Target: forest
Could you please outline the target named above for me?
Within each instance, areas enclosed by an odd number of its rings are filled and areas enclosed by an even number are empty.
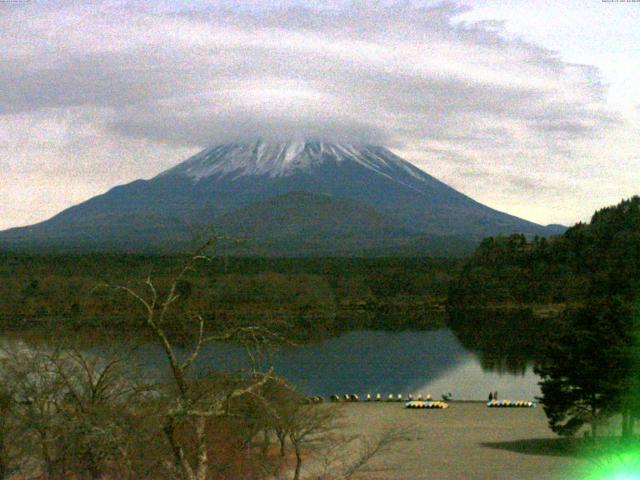
[[[635,422],[640,416],[640,312],[638,300],[640,291],[640,196],[594,212],[590,223],[579,223],[558,237],[528,241],[521,235],[485,239],[451,285],[448,297],[449,325],[464,345],[484,357],[485,364],[501,366],[501,359],[507,358],[507,369],[522,370],[526,364],[532,364],[541,378],[542,401],[551,428],[559,434],[572,435],[588,423],[595,438],[598,426],[613,416],[620,414],[622,436],[632,437]]]
[[[449,305],[455,308],[461,306],[517,306],[543,304],[562,304],[583,303],[590,294],[610,294],[632,296],[637,292],[640,267],[640,197],[634,197],[617,205],[599,210],[593,216],[590,223],[579,223],[567,230],[563,235],[546,239],[537,237],[530,242],[521,235],[515,235],[485,239],[462,269],[461,273],[452,284],[449,294]]]
[[[185,311],[201,311],[209,321],[218,320],[228,326],[256,321],[298,340],[308,340],[360,328],[394,329],[413,328],[436,328],[444,325],[447,286],[461,265],[461,260],[418,258],[274,258],[213,256],[181,280],[178,287],[182,302],[173,314],[172,326],[178,331]],[[127,298],[111,287],[122,284],[133,286],[140,285],[150,276],[162,289],[187,256],[149,256],[109,254],[65,255],[35,255],[4,253],[0,255],[0,318],[3,328],[19,330],[68,326],[75,328],[99,325],[129,334],[138,330],[135,324],[138,312]]]

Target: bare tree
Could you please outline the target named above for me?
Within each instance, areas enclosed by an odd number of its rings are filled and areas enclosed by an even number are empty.
[[[349,436],[339,435],[331,437],[330,441],[325,444],[325,448],[321,452],[321,465],[320,472],[312,477],[315,480],[347,480],[357,477],[367,471],[375,459],[391,451],[398,443],[412,434],[407,430],[392,428],[387,428],[378,435],[370,436]]]
[[[142,305],[145,313],[145,325],[154,338],[160,343],[169,365],[173,387],[170,404],[164,414],[163,431],[173,455],[172,469],[177,476],[189,480],[207,480],[210,471],[207,429],[212,419],[228,416],[232,402],[249,395],[259,395],[261,388],[274,377],[272,370],[262,373],[254,369],[244,379],[224,388],[200,388],[202,384],[189,380],[188,375],[200,353],[202,346],[210,342],[236,339],[260,347],[277,337],[266,329],[259,326],[236,327],[230,330],[218,329],[221,333],[205,334],[205,321],[199,313],[190,312],[189,316],[196,322],[197,333],[194,347],[188,355],[180,356],[166,329],[170,310],[180,299],[178,287],[187,274],[195,270],[198,262],[208,260],[207,250],[215,245],[222,237],[215,237],[203,244],[187,261],[184,266],[170,282],[167,293],[161,295],[150,277],[145,280],[145,292],[140,292],[126,286],[115,287],[125,292]]]
[[[64,396],[61,392],[59,379],[55,378],[45,357],[41,352],[35,351],[20,346],[16,349],[4,349],[3,354],[2,374],[6,378],[12,378],[13,384],[10,401],[13,406],[11,410],[15,428],[20,433],[13,446],[18,449],[20,458],[19,464],[14,467],[21,472],[29,468],[42,469],[49,479],[57,474],[63,464],[63,449],[56,448],[61,430],[61,422],[57,415],[59,404]]]
[[[296,423],[299,412],[303,405],[304,397],[292,386],[283,380],[278,381],[271,381],[266,384],[262,390],[263,407],[265,423],[264,428],[267,432],[272,431],[278,440],[280,456],[284,458],[286,454],[286,444],[289,436]]]
[[[142,399],[141,390],[134,382],[130,371],[119,358],[92,355],[70,348],[49,348],[33,349],[24,346],[4,351],[1,369],[2,378],[10,379],[11,391],[7,390],[7,383],[3,383],[3,406],[8,405],[3,421],[3,435],[12,430],[11,447],[18,451],[19,462],[14,462],[14,468],[23,476],[33,470],[49,478],[58,478],[70,473],[85,478],[97,479],[116,465],[121,465],[130,455],[126,447],[132,431],[130,421],[135,415],[135,402]]]
[[[0,362],[0,480],[9,477],[13,472],[17,470],[17,460],[18,454],[15,445],[19,435],[19,428],[16,420],[19,403],[18,390],[21,379],[16,371],[10,368],[10,359],[4,353]]]
[[[336,410],[335,406],[321,405],[304,405],[290,413],[289,437],[295,453],[295,467],[293,476],[293,480],[299,480],[301,472],[304,455],[305,450],[313,450],[317,448],[328,440],[328,434],[335,428]]]
[[[65,442],[72,455],[67,455],[73,471],[80,472],[83,476],[93,479],[98,479],[114,465],[129,461],[130,455],[128,448],[130,427],[137,413],[137,406],[143,402],[150,388],[137,382],[136,376],[131,374],[123,359],[117,356],[92,355],[73,349],[49,358],[55,375],[59,378],[65,397],[59,407],[59,412],[66,424]]]
[[[11,391],[5,391],[0,391],[0,478],[5,478],[10,472],[12,460],[9,448],[9,440],[11,437],[11,422],[13,403],[13,396]],[[4,379],[0,379],[3,388],[6,385]]]

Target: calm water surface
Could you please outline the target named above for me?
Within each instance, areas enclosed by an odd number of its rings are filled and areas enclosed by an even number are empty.
[[[309,394],[328,396],[332,394],[357,393],[361,395],[380,393],[385,395],[389,393],[429,393],[438,399],[442,393],[451,392],[456,399],[486,399],[489,392],[497,390],[501,399],[531,399],[540,394],[537,377],[529,368],[522,374],[498,373],[484,370],[476,356],[466,351],[448,329],[435,331],[419,331],[387,332],[366,330],[347,333],[316,344],[287,348],[274,353],[271,360],[276,372],[285,377]],[[203,349],[197,363],[198,370],[236,370],[248,366],[246,354],[242,348],[233,344],[212,344]],[[163,354],[159,347],[147,344],[137,349],[135,354],[144,365],[162,367],[164,362]]]

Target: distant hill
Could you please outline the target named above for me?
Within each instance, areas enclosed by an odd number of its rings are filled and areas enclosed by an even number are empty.
[[[528,237],[561,234],[564,227],[553,225],[545,227],[487,207],[460,193],[382,147],[310,142],[270,143],[259,141],[252,143],[219,145],[205,150],[150,180],[139,180],[120,186],[60,213],[49,220],[35,225],[0,232],[0,248],[29,250],[82,251],[173,252],[190,248],[195,231],[212,226],[217,233],[250,238],[251,246],[236,247],[269,255],[458,255],[470,252],[480,239],[489,235],[521,233]]]

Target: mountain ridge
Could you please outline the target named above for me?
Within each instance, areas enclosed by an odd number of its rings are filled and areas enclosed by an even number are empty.
[[[455,237],[478,240],[485,236],[514,233],[544,236],[561,232],[557,226],[545,227],[483,205],[449,186],[383,147],[371,145],[351,145],[322,142],[288,142],[272,143],[258,141],[249,143],[222,144],[205,149],[173,167],[148,180],[139,180],[112,188],[107,192],[61,212],[47,221],[35,225],[0,232],[0,246],[29,247],[65,245],[71,249],[122,249],[133,251],[184,247],[192,235],[193,225],[213,225],[220,233],[231,234],[238,230],[238,218],[244,218],[246,226],[257,235],[256,241],[279,246],[268,251],[269,255],[303,255],[318,251],[331,253],[332,243],[336,252],[362,251],[357,242],[367,243],[367,250],[393,252],[394,245],[405,246],[418,238]],[[292,250],[286,247],[287,241],[298,246]],[[315,245],[305,252],[304,244]]]

